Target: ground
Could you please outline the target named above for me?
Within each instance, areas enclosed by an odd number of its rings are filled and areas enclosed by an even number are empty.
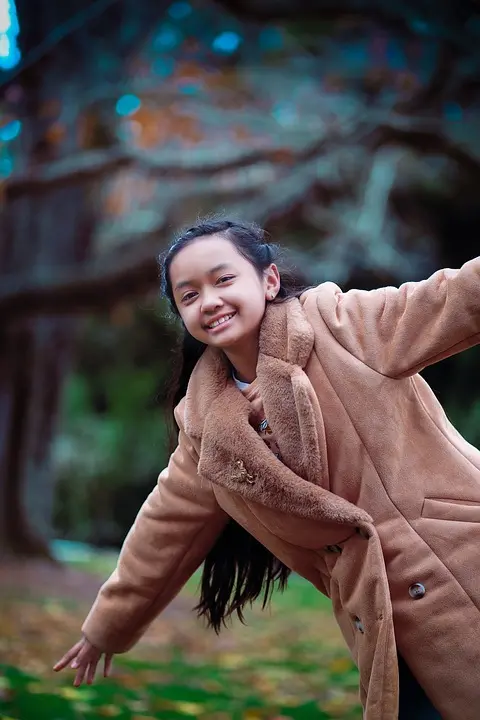
[[[0,671],[0,717],[18,720],[77,720],[115,716],[119,720],[194,717],[204,720],[286,720],[290,718],[361,718],[357,698],[357,675],[331,614],[328,601],[301,578],[293,577],[285,595],[275,595],[272,609],[262,612],[258,606],[247,615],[247,628],[236,621],[218,636],[203,627],[191,610],[195,602],[198,577],[194,579],[180,595],[155,622],[135,649],[126,655],[117,656],[112,681],[101,680],[92,687],[77,690],[72,687],[73,674],[66,672],[57,676],[51,670],[53,663],[78,639],[81,623],[112,563],[111,557],[86,568],[31,562],[0,565]]]

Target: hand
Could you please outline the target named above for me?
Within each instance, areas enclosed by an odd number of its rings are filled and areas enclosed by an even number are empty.
[[[103,653],[89,642],[85,636],[80,641],[73,646],[54,666],[53,670],[57,672],[64,669],[69,664],[71,668],[77,670],[73,685],[78,688],[85,680],[88,685],[93,683],[99,662]],[[105,653],[103,677],[108,677],[110,673],[113,654]]]

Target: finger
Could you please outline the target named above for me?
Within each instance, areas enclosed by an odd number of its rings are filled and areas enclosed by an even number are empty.
[[[112,665],[113,654],[106,654],[104,662],[104,677],[109,677],[111,671]]]
[[[63,669],[70,664],[73,659],[77,656],[83,645],[84,641],[83,638],[71,648],[54,666],[53,669],[57,672]]]
[[[91,661],[88,667],[86,681],[88,685],[91,685],[94,681],[97,669],[98,661],[99,660],[93,660],[95,661]]]
[[[88,643],[85,643],[78,653],[76,657],[71,664],[71,667],[75,669],[83,665],[87,665],[91,662],[98,662],[101,655],[101,652],[96,648],[92,646]]]
[[[83,682],[89,665],[88,661],[85,661],[81,664],[80,664],[76,673],[75,678],[73,684],[75,687],[79,687]]]

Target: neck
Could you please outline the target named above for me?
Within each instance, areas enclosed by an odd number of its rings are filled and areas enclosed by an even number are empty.
[[[256,370],[258,359],[258,338],[256,338],[250,343],[243,341],[241,349],[232,348],[224,351],[230,363],[233,367],[237,379],[243,382],[251,383],[256,377]]]

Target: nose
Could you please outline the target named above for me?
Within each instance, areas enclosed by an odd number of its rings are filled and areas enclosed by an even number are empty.
[[[204,291],[202,295],[201,304],[201,311],[207,313],[211,313],[217,310],[223,304],[218,294],[214,288],[209,289]]]

